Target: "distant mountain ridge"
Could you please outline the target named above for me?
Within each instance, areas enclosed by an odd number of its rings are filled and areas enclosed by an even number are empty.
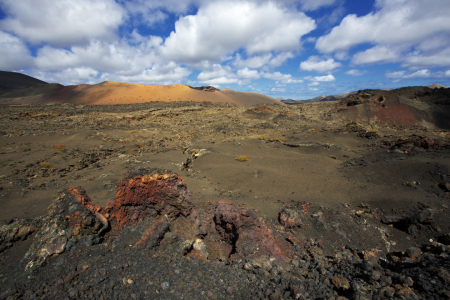
[[[348,96],[353,95],[357,93],[357,91],[336,95],[323,95],[310,99],[306,100],[290,99],[276,98],[276,100],[283,102],[281,103],[290,104],[302,104],[318,102],[333,101],[348,97]],[[431,85],[425,86],[432,89],[439,88],[447,88],[449,87],[443,85],[437,84],[433,84]],[[391,89],[381,89],[379,90],[387,91],[394,90],[390,88]]]

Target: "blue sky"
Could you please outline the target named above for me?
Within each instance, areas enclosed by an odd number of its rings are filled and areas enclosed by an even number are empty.
[[[256,92],[275,97],[307,99],[326,94],[339,94],[366,88],[390,88],[437,83],[450,86],[450,0],[242,0],[238,1],[206,0],[57,0],[0,0],[0,70],[21,72],[48,82],[57,82],[66,85],[112,81],[146,84],[169,84],[178,83],[196,86],[209,85],[241,91]]]

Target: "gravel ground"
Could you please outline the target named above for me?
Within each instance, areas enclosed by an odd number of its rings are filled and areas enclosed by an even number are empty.
[[[233,261],[227,264],[190,257],[175,258],[135,249],[126,249],[112,252],[104,244],[82,249],[77,249],[53,258],[44,266],[35,270],[26,277],[21,277],[7,290],[1,290],[0,299],[249,299],[448,299],[450,279],[449,247],[436,245],[423,248],[424,252],[417,248],[411,248],[405,253],[391,254],[388,260],[364,259],[350,249],[341,249],[332,256],[322,256],[320,248],[314,247],[284,267],[276,264],[268,271],[262,269],[244,270],[245,261]]]

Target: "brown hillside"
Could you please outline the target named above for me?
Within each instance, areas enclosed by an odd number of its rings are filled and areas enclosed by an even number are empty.
[[[121,83],[107,81],[96,85],[81,85],[64,87],[37,95],[31,95],[5,99],[1,102],[5,104],[28,104],[61,103],[86,104],[94,105],[121,104],[134,104],[155,101],[171,102],[175,101],[216,102],[220,102],[231,103],[239,105],[245,105],[273,103],[279,103],[274,99],[263,95],[252,93],[245,93],[228,90],[223,91],[213,90],[215,91],[192,88],[188,86],[179,84],[169,85],[148,85]]]

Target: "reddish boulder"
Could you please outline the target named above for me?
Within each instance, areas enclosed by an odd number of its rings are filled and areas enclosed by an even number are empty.
[[[426,136],[419,136],[415,142],[414,143],[415,146],[418,147],[428,150],[430,150],[434,149],[435,145],[437,145],[434,140],[431,139]]]
[[[220,200],[216,205],[214,215],[210,222],[209,227],[208,234],[206,238],[207,249],[211,259],[246,258],[251,258],[258,257],[262,255],[268,255],[279,258],[283,258],[280,248],[275,244],[275,240],[265,223],[251,210],[240,208],[239,206]]]
[[[143,221],[150,220],[159,215],[167,215],[170,221],[176,218],[180,215],[186,216],[191,213],[192,207],[190,200],[190,194],[187,189],[186,184],[178,175],[168,173],[168,171],[156,169],[138,169],[128,171],[119,181],[117,185],[116,197],[107,204],[106,210],[112,218],[116,219],[121,226],[138,221]]]

